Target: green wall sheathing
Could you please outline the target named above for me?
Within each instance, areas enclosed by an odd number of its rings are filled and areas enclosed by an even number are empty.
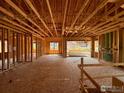
[[[105,39],[104,37],[105,42],[104,40],[104,46],[105,50],[103,54],[103,59],[106,61],[112,61],[112,54],[110,48],[111,50],[112,44],[112,33],[107,33],[104,35]]]
[[[109,48],[109,33],[108,33],[106,34],[105,35],[105,48]]]

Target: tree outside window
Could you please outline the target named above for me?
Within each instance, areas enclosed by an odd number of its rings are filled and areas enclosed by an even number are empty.
[[[50,50],[59,50],[59,43],[57,42],[50,42]]]

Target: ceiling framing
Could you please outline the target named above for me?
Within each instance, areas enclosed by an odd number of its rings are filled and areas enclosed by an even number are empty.
[[[11,24],[11,28],[16,26],[16,29],[23,29],[23,31],[31,33],[38,36],[42,38],[49,37],[62,37],[60,36],[69,37],[80,37],[84,36],[86,37],[90,37],[98,35],[117,30],[121,28],[124,28],[124,0],[0,0],[0,24],[6,26],[8,26],[5,24]]]

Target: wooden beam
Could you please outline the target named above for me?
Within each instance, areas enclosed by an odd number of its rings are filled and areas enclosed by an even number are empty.
[[[63,23],[62,28],[62,35],[64,35],[64,31],[66,18],[67,11],[68,5],[69,0],[66,0],[64,13]]]
[[[6,24],[8,25],[1,24],[2,23],[3,23],[2,21],[1,23],[1,19],[0,21],[0,28],[1,27],[8,29],[11,31],[11,30],[19,33],[24,33],[23,31],[19,31],[21,30],[17,28],[13,25],[8,24],[10,25]],[[5,21],[4,24],[5,23],[6,23]],[[14,27],[15,27],[15,28],[14,29]]]
[[[110,14],[120,7],[122,4],[123,3],[120,3],[116,6],[118,7],[114,7],[108,11],[107,12],[104,16],[103,15],[101,19]],[[76,35],[74,36],[82,35],[82,32],[85,34],[88,33],[86,32],[90,30],[91,32],[91,28],[86,28],[86,29],[82,31],[80,32]],[[96,24],[97,23],[94,23],[94,27]],[[94,32],[93,34],[95,34]]]
[[[80,28],[90,20],[96,13],[108,3],[108,0],[103,0],[101,4],[88,16],[85,21],[82,22],[79,27]]]
[[[24,30],[37,35],[38,34],[34,33],[30,30],[18,24],[13,21],[10,20],[6,18],[1,19],[12,24],[21,28],[21,29],[25,29]],[[41,39],[45,39],[43,38],[41,37]]]
[[[27,35],[25,33],[24,38],[24,47],[25,51],[24,49],[25,53],[24,51],[25,55],[25,62],[27,62]]]
[[[19,13],[24,17],[26,18],[24,19],[26,19],[34,25],[43,33],[47,36],[49,36],[49,34],[44,31],[44,30],[39,27],[41,26],[39,26],[26,15],[28,14],[26,14],[15,4],[10,0],[3,0],[10,5],[12,7]]]
[[[72,24],[71,25],[70,29],[72,29],[78,19],[82,13],[85,8],[88,4],[90,0],[85,0],[85,1],[78,13],[75,18]],[[72,36],[74,33],[71,34],[71,35]]]
[[[124,25],[124,22],[121,22],[117,24],[109,27],[105,29],[101,30],[98,32],[97,31],[98,35],[99,35],[107,31],[107,32],[111,32],[109,31],[114,29],[115,30],[118,28],[120,28],[120,25]]]
[[[101,79],[108,78],[117,77],[124,76],[124,74],[113,74],[115,75],[111,74],[112,75],[108,74],[104,74],[106,75],[94,76],[91,78],[96,79]],[[84,78],[84,80],[88,80],[88,78]]]
[[[53,25],[56,33],[56,36],[58,36],[58,35],[55,23],[51,9],[51,7],[49,1],[50,0],[46,0],[46,1],[49,11]]]
[[[82,66],[87,67],[93,67],[96,66],[94,67],[105,66],[124,66],[124,63],[106,63],[102,64],[85,64]],[[80,64],[78,66],[80,69],[82,65]]]
[[[114,25],[118,24],[124,20],[124,18],[119,18],[119,19],[105,25],[99,28],[95,31],[94,32],[96,33],[109,27],[113,25]]]
[[[13,64],[15,67],[15,52],[16,48],[15,41],[15,34],[13,30],[13,37],[12,35],[13,39],[13,42],[12,40],[13,45],[12,43],[13,51],[12,49],[13,53]]]
[[[115,18],[117,18],[123,15],[124,15],[124,11],[121,12],[107,20],[107,21],[101,23],[97,25],[92,28],[90,28],[83,31],[86,31],[82,34],[80,34],[81,37],[84,33],[89,32],[93,32],[96,33],[93,31],[97,31],[97,28],[102,27],[102,25],[107,24],[107,23],[112,21],[116,19],[117,20],[119,20]]]
[[[80,16],[83,11],[88,4],[90,0],[85,0],[84,5],[82,5],[82,6],[75,18],[72,24],[71,25],[70,29],[74,26],[77,20]]]
[[[85,21],[82,22],[79,27],[80,28],[90,20],[97,12],[105,6],[108,2],[108,0],[103,0],[101,4],[91,13],[92,14],[88,16]]]
[[[10,67],[10,32],[8,28],[7,33],[7,69],[11,68]]]
[[[3,24],[0,24],[0,27],[3,27],[3,28],[9,29],[10,31],[14,31],[14,32],[22,33],[22,30],[18,28],[16,30],[15,27],[13,27],[15,25],[11,26],[11,25],[8,25],[7,26]],[[37,34],[33,34],[33,36],[37,37],[38,38],[42,39],[40,35],[37,35]],[[1,23],[1,22],[0,22]],[[43,39],[44,40],[44,39]]]
[[[40,20],[44,26],[49,32],[53,37],[53,34],[48,27],[44,21],[41,17],[39,13],[37,11],[33,5],[30,0],[25,0],[26,2],[34,12]]]
[[[111,30],[113,28],[114,29],[116,27],[122,25],[120,24],[124,24],[122,23],[124,19],[124,18],[119,18],[119,19],[114,21],[114,22],[109,23],[103,26],[101,26],[101,27],[94,30],[92,32],[98,35],[100,35],[100,33],[102,33],[108,29],[109,31],[111,27]],[[86,33],[81,36],[84,36],[86,34],[88,33]],[[91,32],[90,30],[89,32]],[[108,31],[107,30],[107,32],[108,32]]]
[[[15,18],[14,14],[11,13],[2,7],[0,5],[0,11],[12,18],[15,19]],[[44,36],[44,35],[32,27],[26,23],[17,18],[16,19],[17,21],[28,27],[34,31],[38,33],[43,36]]]
[[[33,36],[31,34],[30,38],[31,36],[31,63],[33,60]]]
[[[5,32],[3,27],[2,29],[2,43],[1,41],[2,49],[2,72],[4,70],[5,64],[5,38],[4,40],[5,36]]]

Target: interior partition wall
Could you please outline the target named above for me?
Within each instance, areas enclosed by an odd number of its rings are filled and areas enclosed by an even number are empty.
[[[32,52],[33,54],[31,58],[33,59],[31,60],[34,60],[41,56],[42,56],[43,50],[43,44],[42,46],[43,41],[40,39],[35,37],[33,37],[29,39],[32,39],[32,46],[33,44],[32,48]]]
[[[18,32],[14,30],[11,30],[6,28],[0,27],[0,71],[2,71],[7,70],[20,63],[28,62],[32,62],[32,53],[33,53],[32,49],[33,43],[32,34],[28,33],[21,32],[23,31]],[[40,44],[39,47],[41,46]]]

